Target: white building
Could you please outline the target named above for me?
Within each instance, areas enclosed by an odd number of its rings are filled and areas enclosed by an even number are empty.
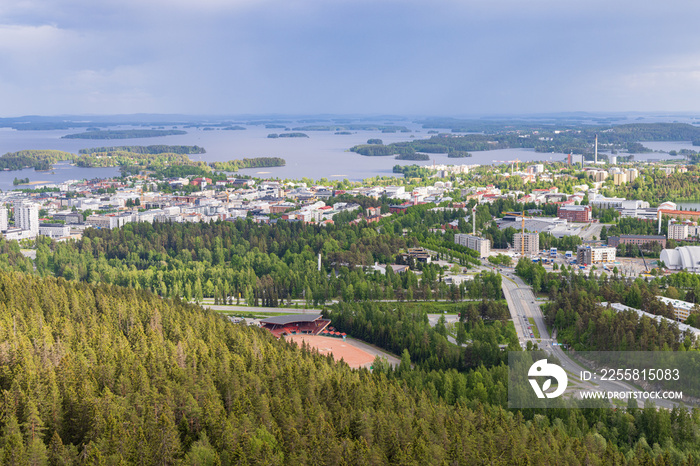
[[[577,263],[580,265],[588,265],[593,264],[614,262],[616,258],[616,248],[604,246],[602,247],[578,246],[577,251]]]
[[[591,196],[589,196],[589,205],[597,207],[601,209],[615,208],[622,207],[622,203],[627,199],[623,198],[612,197],[608,198],[600,194],[594,194]]]
[[[684,322],[689,317],[691,313],[695,308],[696,304],[676,299],[669,298],[661,296],[657,296],[657,300],[658,299],[665,304],[671,304],[674,310],[674,314],[677,319]]]
[[[70,226],[68,225],[58,223],[56,224],[49,224],[43,223],[39,225],[39,235],[46,236],[56,239],[66,237],[70,235]]]
[[[0,231],[4,231],[8,229],[8,212],[6,207],[4,206],[0,206]]]
[[[678,325],[679,330],[684,333],[689,333],[695,336],[696,339],[700,337],[700,330],[683,323],[678,323],[672,320],[662,316],[660,316],[645,312],[641,310],[624,305],[620,303],[612,303],[602,302],[599,304],[603,307],[607,307],[609,306],[617,312],[632,311],[638,314],[639,318],[645,316],[658,322],[664,321],[673,324]],[[683,335],[681,335],[680,339],[683,339]]]
[[[456,234],[454,238],[455,243],[476,251],[479,253],[479,257],[484,258],[488,257],[490,253],[491,247],[490,240],[476,236],[467,234]]]
[[[7,240],[14,240],[29,239],[33,239],[37,236],[29,230],[25,230],[18,228],[10,228],[3,232],[3,237]]]
[[[669,222],[668,229],[668,239],[680,240],[684,240],[688,238],[689,232],[689,228],[688,224],[684,223],[673,223]]]
[[[514,250],[517,254],[523,252],[527,256],[533,256],[539,253],[539,233],[515,233],[513,237],[514,243]]]
[[[15,226],[20,229],[30,231],[35,236],[39,234],[39,206],[36,204],[23,201],[18,201],[14,203],[15,217]]]
[[[669,270],[684,270],[692,272],[700,272],[700,246],[684,246],[673,249],[664,249],[660,255],[660,261],[662,261]]]

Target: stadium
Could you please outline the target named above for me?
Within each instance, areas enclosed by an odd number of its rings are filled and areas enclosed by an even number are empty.
[[[353,368],[371,368],[374,359],[378,354],[392,365],[398,365],[399,360],[395,357],[359,341],[347,337],[345,333],[335,331],[332,327],[329,327],[330,320],[324,319],[321,315],[295,314],[267,318],[260,322],[261,327],[271,332],[274,336],[299,345],[305,344],[314,349],[321,355],[331,355],[337,361],[343,361]]]
[[[261,326],[271,332],[275,337],[279,338],[286,335],[318,335],[323,332],[330,333],[325,329],[330,325],[330,320],[322,318],[320,314],[316,315],[300,314],[289,314],[291,315],[276,316],[265,319],[260,322]]]

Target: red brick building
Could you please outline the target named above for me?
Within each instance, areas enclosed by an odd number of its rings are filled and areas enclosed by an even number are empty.
[[[560,205],[557,210],[557,216],[570,222],[583,223],[591,222],[592,218],[592,210],[590,206],[582,205]]]

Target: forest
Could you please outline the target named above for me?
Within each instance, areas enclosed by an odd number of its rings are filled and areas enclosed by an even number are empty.
[[[187,134],[187,132],[182,130],[139,129],[138,129],[132,129],[128,130],[104,130],[86,131],[81,133],[69,134],[61,137],[65,139],[122,139],[143,138],[147,138],[174,135],[180,135]]]
[[[195,165],[200,164],[207,165],[202,162],[193,162],[185,153],[161,153],[118,151],[112,151],[108,152],[93,152],[76,156],[74,160],[77,166],[86,167],[96,167],[125,166],[136,167],[141,170],[146,169],[156,169],[162,167],[173,165]]]
[[[181,154],[202,154],[206,153],[205,149],[199,146],[188,146],[182,145],[178,146],[168,145],[151,145],[147,146],[124,146],[100,147],[84,149],[80,149],[78,153],[83,154],[102,153],[111,152],[127,152],[141,154],[160,154],[164,153]]]
[[[426,362],[412,369],[414,357],[407,348],[402,351],[401,364],[393,370],[377,359],[375,371],[352,370],[344,364],[273,338],[267,331],[234,324],[212,311],[131,288],[70,282],[61,279],[32,277],[27,274],[0,272],[0,344],[2,405],[0,454],[4,464],[122,464],[234,464],[476,464],[581,464],[677,464],[699,460],[700,412],[677,409],[667,411],[651,408],[560,410],[506,410],[507,375],[498,351],[489,359],[486,345],[477,359],[462,358],[476,369],[464,372],[432,366],[462,364],[453,357],[438,358],[439,351],[454,352],[457,347],[444,345],[440,329],[428,334],[421,316],[395,314],[401,320],[384,322],[398,338],[402,327],[407,338],[429,339],[426,357],[416,348],[416,358]],[[371,306],[364,306],[364,312],[375,312]]]
[[[218,171],[233,172],[246,168],[273,167],[279,167],[287,165],[285,159],[277,157],[258,157],[254,158],[245,158],[238,160],[233,160],[225,162],[212,162],[208,165],[213,169]]]
[[[28,167],[32,167],[36,170],[47,170],[51,169],[53,164],[60,161],[64,161],[73,160],[76,156],[72,153],[54,150],[23,150],[17,152],[4,154],[0,159],[0,170],[20,170]]]
[[[647,282],[639,278],[635,279],[623,278],[614,268],[612,275],[602,274],[598,277],[592,272],[586,275],[575,269],[564,266],[559,273],[549,272],[540,264],[521,259],[516,266],[516,273],[529,283],[536,292],[547,293],[551,302],[546,306],[544,314],[548,324],[556,328],[561,342],[571,345],[575,350],[618,351],[647,351],[700,349],[700,343],[690,334],[682,334],[678,327],[664,321],[658,322],[646,317],[640,318],[633,312],[615,312],[604,308],[597,303],[603,302],[618,303],[656,315],[674,319],[673,307],[662,303],[655,297],[662,296],[677,299],[694,299],[695,293],[700,293],[700,283],[695,275],[683,272],[667,277],[659,277]]]
[[[430,160],[430,156],[426,154],[418,153],[409,153],[407,154],[400,154],[395,156],[395,159],[400,160],[408,160],[423,161]]]
[[[306,134],[301,132],[290,132],[286,133],[271,133],[267,135],[267,138],[308,138],[310,137]]]
[[[689,124],[681,123],[648,123],[591,125],[572,120],[556,120],[544,122],[529,121],[497,121],[446,119],[420,120],[424,128],[447,128],[454,134],[439,134],[428,139],[390,144],[399,147],[409,147],[416,151],[430,153],[450,153],[454,151],[481,151],[510,148],[527,148],[546,153],[550,152],[584,154],[588,160],[593,158],[595,136],[598,135],[598,142],[602,149],[618,152],[641,153],[652,151],[639,142],[648,141],[700,141],[700,128]],[[465,133],[457,136],[453,133]]]
[[[506,349],[520,351],[501,292],[501,275],[484,272],[456,286],[443,283],[444,268],[434,264],[418,265],[404,273],[369,271],[371,265],[393,263],[407,247],[424,246],[465,266],[477,262],[472,254],[452,241],[454,231],[431,232],[436,226],[460,219],[458,231],[470,231],[462,209],[440,208],[426,203],[372,224],[351,224],[349,215],[326,227],[298,223],[256,224],[248,220],[202,224],[131,223],[114,230],[86,230],[81,241],[57,243],[42,237],[38,242],[35,262],[21,254],[17,242],[0,241],[0,451],[3,464],[120,464],[311,464],[676,464],[700,462],[700,410],[640,408],[633,404],[618,409],[508,410]],[[529,261],[520,261],[516,270],[540,292],[549,294],[551,303],[545,311],[548,324],[558,329],[561,340],[579,349],[693,350],[695,343],[668,325],[595,306],[600,301],[620,302],[666,316],[670,310],[654,298],[658,294],[690,300],[700,291],[699,277],[681,273],[647,282],[616,277],[585,276],[568,269],[554,274]],[[377,358],[371,371],[359,370],[274,338],[260,329],[234,324],[225,317],[179,299],[198,300],[206,295],[220,302],[245,301],[253,305],[277,306],[301,299],[309,306],[338,301],[323,310],[336,328],[398,354],[402,362],[394,368]],[[427,314],[439,300],[461,314],[457,326],[428,325]],[[477,223],[482,226],[511,207],[505,200],[477,209]],[[574,245],[573,240],[544,237],[564,249]],[[363,207],[382,205],[386,200],[363,199]],[[317,253],[322,253],[322,269],[317,271]]]
[[[104,282],[151,290],[164,296],[201,300],[205,297],[214,297],[217,302],[242,301],[257,305],[277,306],[288,300],[304,299],[310,304],[323,303],[339,297],[349,301],[379,299],[459,299],[470,292],[471,287],[478,286],[479,281],[449,287],[441,280],[443,269],[434,265],[421,266],[421,280],[411,271],[401,275],[366,273],[363,267],[378,263],[392,263],[399,250],[427,241],[445,254],[471,260],[472,256],[453,243],[432,243],[424,236],[407,240],[391,231],[379,233],[373,228],[360,225],[336,227],[327,227],[281,222],[274,226],[258,225],[245,220],[207,224],[163,224],[133,223],[116,230],[86,230],[81,241],[57,243],[42,239],[37,250],[37,273],[97,283]],[[323,255],[324,271],[316,271],[316,257],[319,252]]]

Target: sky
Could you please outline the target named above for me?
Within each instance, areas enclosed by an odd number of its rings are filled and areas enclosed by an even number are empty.
[[[700,110],[700,31],[697,25],[700,3],[694,0],[651,2],[635,0],[123,0],[1,0],[0,5],[0,116],[83,114],[179,113],[188,114],[379,114],[453,116],[587,111],[594,112],[658,111],[693,112]]]

